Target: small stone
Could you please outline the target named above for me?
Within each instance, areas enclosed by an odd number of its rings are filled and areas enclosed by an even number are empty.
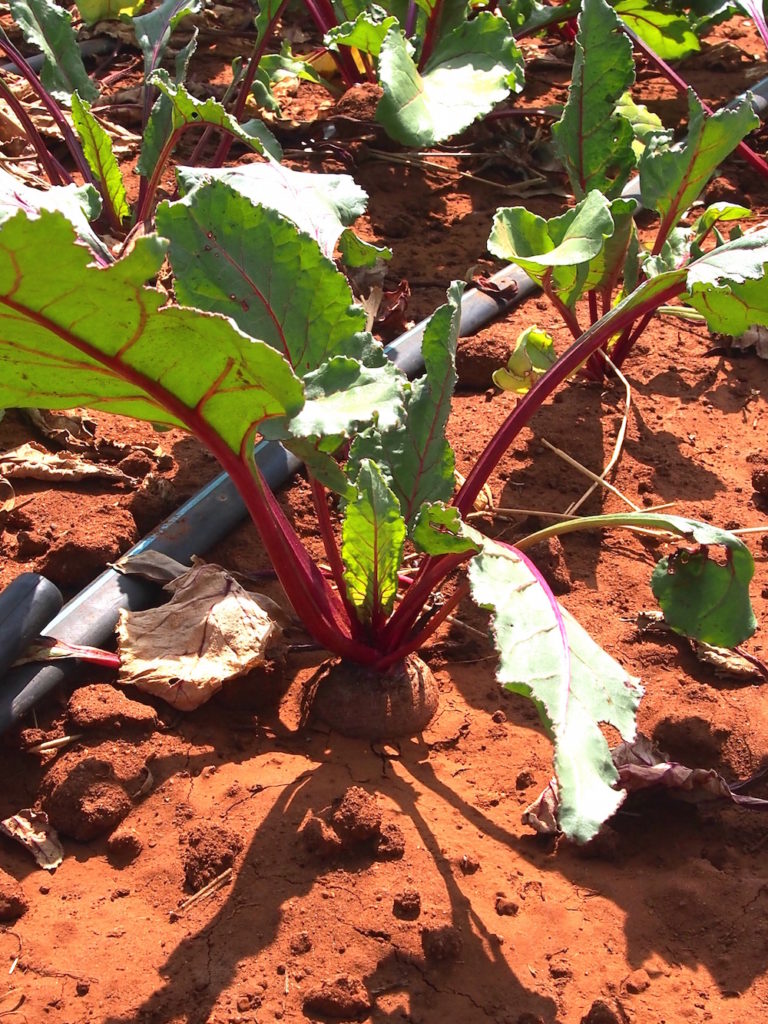
[[[506,722],[507,718],[506,714],[503,710],[499,709],[492,713],[492,722],[499,724]]]
[[[318,987],[308,990],[303,1001],[304,1013],[312,1013],[339,1020],[353,1020],[368,1014],[371,1009],[370,999],[362,981],[349,975],[339,975],[332,979],[324,981]]]
[[[513,900],[503,897],[497,897],[495,905],[496,913],[500,916],[516,916],[519,911],[519,904]]]
[[[433,962],[449,962],[457,960],[461,953],[463,944],[460,932],[454,926],[442,926],[444,927],[426,928],[422,929],[421,936],[422,949],[427,960]]]
[[[107,840],[107,852],[108,858],[113,865],[121,867],[133,862],[143,850],[143,842],[139,835],[130,827],[124,825],[118,827]]]
[[[360,787],[354,786],[347,789],[332,816],[331,821],[344,846],[357,845],[378,836],[381,830],[381,812],[374,797]]]
[[[529,1012],[523,1012],[517,1019],[516,1024],[544,1024],[543,1018],[536,1014]]]
[[[581,1020],[580,1024],[622,1024],[619,1016],[602,1000],[596,1000],[592,1005],[589,1011]]]
[[[51,885],[44,883],[39,886],[39,892],[44,895],[50,894],[51,889]]]
[[[297,955],[307,954],[312,948],[312,942],[309,935],[305,930],[292,936],[290,942],[290,949],[292,954]]]
[[[532,786],[535,781],[533,774],[527,770],[523,770],[517,776],[515,782],[515,786],[517,790],[523,790]]]
[[[400,826],[394,823],[387,823],[382,826],[377,840],[375,854],[377,861],[400,860],[405,854],[405,836]]]
[[[650,985],[650,978],[646,970],[641,968],[632,972],[624,981],[624,987],[629,994],[639,994],[645,991]]]
[[[0,922],[12,922],[22,916],[28,909],[28,902],[18,881],[5,871],[0,868]]]
[[[76,984],[76,994],[79,996],[83,996],[87,995],[90,990],[90,986],[89,982],[83,980],[79,980]]]
[[[395,917],[406,920],[413,920],[417,918],[421,911],[421,901],[419,891],[412,889],[405,889],[403,892],[395,896],[393,903],[393,912]]]
[[[300,832],[306,849],[313,855],[324,858],[332,857],[340,852],[342,848],[341,840],[335,831],[319,816],[311,815]]]

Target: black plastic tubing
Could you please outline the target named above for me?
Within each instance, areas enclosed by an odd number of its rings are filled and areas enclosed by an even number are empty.
[[[223,472],[129,551],[129,556],[150,549],[164,553],[182,562],[188,562],[192,555],[202,554],[227,536],[246,516],[246,509],[229,477]],[[148,607],[156,597],[157,589],[140,578],[125,576],[109,568],[67,604],[44,628],[44,634],[74,644],[105,646],[112,641],[120,609],[137,610]],[[6,730],[77,669],[76,661],[63,661],[42,666],[28,665],[13,669],[0,682],[0,732]],[[508,266],[491,278],[501,294],[495,295],[473,289],[464,294],[462,304],[461,334],[468,337],[539,290],[534,282],[519,268]],[[261,442],[256,449],[257,463],[273,491],[284,483],[300,469],[300,462],[275,442]],[[387,353],[405,374],[413,376],[422,370],[421,343],[428,320],[423,320],[386,348]],[[768,117],[768,77],[750,89],[756,111],[761,118]],[[623,195],[639,199],[636,177],[627,186]],[[727,105],[732,106],[744,99],[740,95]]]

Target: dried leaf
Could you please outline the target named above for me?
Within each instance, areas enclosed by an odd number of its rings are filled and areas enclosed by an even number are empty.
[[[754,347],[756,355],[762,359],[768,359],[768,328],[760,325],[754,325],[748,329],[745,333],[737,337],[731,338],[731,347],[738,350],[747,350]]]
[[[118,649],[122,664],[119,681],[159,697],[180,710],[192,710],[209,700],[227,680],[243,675],[264,663],[267,646],[278,628],[256,598],[245,591],[226,571],[215,565],[198,565],[164,587],[173,595],[167,605],[142,612],[121,612],[118,628]]]
[[[0,831],[21,843],[31,852],[39,866],[50,871],[55,870],[63,860],[63,849],[56,832],[49,824],[47,814],[26,808],[14,815],[0,822]]]
[[[7,513],[13,510],[15,506],[15,492],[11,484],[2,476],[0,476],[0,513]]]
[[[42,451],[30,444],[24,444],[0,455],[0,474],[6,477],[42,480],[46,482],[59,481],[70,482],[96,478],[102,478],[125,483],[135,483],[134,479],[116,468],[91,462],[69,452],[53,453]]]
[[[745,656],[738,651],[709,644],[699,641],[687,639],[692,651],[699,662],[713,669],[716,676],[738,679],[748,682],[761,681],[766,677],[758,663]],[[664,635],[677,641],[684,639],[672,631],[665,621],[663,612],[654,609],[639,612],[636,617],[636,622],[641,633],[654,633]]]
[[[94,421],[86,417],[73,412],[57,412],[44,409],[28,408],[24,410],[26,417],[35,428],[44,438],[54,441],[64,447],[70,447],[73,441],[89,443],[93,442],[96,426]]]
[[[768,809],[768,800],[741,794],[713,769],[690,768],[677,762],[672,762],[642,733],[632,742],[623,742],[611,750],[611,756],[619,776],[618,786],[630,793],[656,786],[670,790],[670,796],[691,803],[702,803],[717,800],[727,800],[740,806],[763,810]],[[532,804],[523,811],[522,821],[541,834],[554,834],[558,831],[557,814],[559,799],[556,781],[553,779]]]
[[[165,584],[178,578],[190,571],[190,567],[185,565],[162,552],[150,549],[146,549],[134,554],[127,554],[111,566],[118,572],[127,575],[137,575],[150,581]]]

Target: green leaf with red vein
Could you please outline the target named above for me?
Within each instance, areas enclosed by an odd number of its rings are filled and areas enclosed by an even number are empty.
[[[96,179],[100,184],[104,198],[110,205],[116,220],[120,222],[130,215],[130,208],[128,204],[126,190],[109,135],[92,113],[90,104],[75,92],[72,96],[72,120],[83,148],[84,155]]]
[[[760,123],[749,99],[745,99],[733,108],[725,108],[708,117],[694,93],[689,91],[689,131],[683,143],[673,144],[671,133],[660,133],[651,137],[639,165],[640,181],[643,204],[649,209],[656,210],[662,217],[660,234],[663,241],[698,196],[717,167],[735,148],[742,139]]]
[[[523,81],[523,64],[521,54],[504,19],[482,11],[471,21],[465,21],[441,37],[421,72],[411,55],[411,47],[399,27],[392,27],[382,41],[379,54],[379,77],[384,92],[377,108],[377,119],[395,140],[410,146],[430,145],[453,136],[487,113],[512,92],[521,92]]]
[[[166,246],[157,236],[139,239],[131,255],[105,270],[89,266],[90,251],[76,243],[73,228],[62,214],[42,212],[36,221],[19,214],[0,227],[0,406],[63,408],[81,405],[169,425],[182,425],[210,439],[218,435],[231,450],[239,452],[262,420],[272,416],[296,414],[303,404],[303,388],[286,361],[267,344],[247,338],[227,319],[188,309],[160,308],[165,297],[144,285],[159,270]],[[56,273],[40,274],[41,266],[55,266]]]
[[[534,700],[555,745],[555,767],[560,795],[559,826],[568,837],[583,842],[593,837],[607,818],[617,809],[625,796],[612,788],[618,777],[606,741],[599,727],[602,721],[615,727],[625,740],[634,738],[636,710],[642,693],[638,680],[628,675],[558,603],[532,563],[519,550],[491,541],[465,527],[466,533],[477,538],[484,549],[470,562],[469,577],[474,601],[492,612],[492,629],[499,656],[497,679],[504,689]]]
[[[455,355],[460,326],[462,282],[453,282],[447,293],[448,302],[433,314],[424,333],[422,349],[426,372],[422,377],[404,386],[405,418],[394,431],[384,432],[380,424],[360,435],[353,444],[349,459],[353,465],[365,458],[371,458],[384,468],[407,523],[411,529],[421,506],[425,501],[449,500],[454,491],[454,456],[445,434],[451,399],[456,382]]]
[[[384,355],[371,348],[370,337],[364,334],[365,314],[354,302],[348,283],[314,241],[275,211],[254,205],[250,199],[222,180],[214,180],[192,189],[180,202],[161,205],[157,212],[158,231],[170,240],[169,254],[175,277],[176,295],[181,302],[230,316],[242,330],[269,343],[286,357],[302,377],[335,355],[344,355],[384,363]]]
[[[42,54],[43,61],[40,77],[43,85],[59,103],[69,105],[70,95],[76,91],[91,102],[98,98],[99,90],[90,78],[85,68],[72,24],[72,13],[50,0],[10,0],[11,13],[17,26],[21,31],[27,43]]]
[[[614,109],[634,80],[634,68],[631,43],[622,32],[619,20],[611,7],[603,0],[585,0],[578,21],[579,28],[569,96],[561,120],[552,128],[555,146],[568,174],[576,198],[581,199],[594,188],[610,198],[618,195],[635,165],[633,147],[634,136],[630,123]]]
[[[665,10],[660,5],[651,3],[647,0],[621,0],[615,6],[615,10],[623,22],[660,57],[665,60],[678,60],[700,50],[699,41],[693,29],[693,20],[687,13]]]
[[[363,622],[370,623],[391,610],[397,591],[398,576],[406,533],[406,525],[400,513],[398,502],[377,465],[365,459],[360,468],[356,483],[358,497],[347,505],[342,530],[342,555],[347,596]]]

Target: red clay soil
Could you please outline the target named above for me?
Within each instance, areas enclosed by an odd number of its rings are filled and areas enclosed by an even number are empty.
[[[114,687],[109,677],[82,673],[0,747],[0,816],[41,805],[63,834],[65,861],[50,875],[9,839],[0,839],[0,912],[9,923],[0,936],[0,959],[9,969],[0,1009],[8,1023],[95,1024],[236,1024],[335,1019],[422,1024],[671,1024],[760,1020],[768,1010],[768,819],[724,803],[694,807],[655,793],[628,801],[598,839],[584,848],[535,836],[519,815],[551,777],[551,748],[530,705],[499,690],[486,622],[463,607],[459,619],[423,652],[441,689],[438,714],[422,736],[393,745],[370,744],[300,724],[302,687],[314,666],[288,664],[282,686],[249,679],[190,715]],[[633,394],[626,441],[612,483],[639,507],[671,502],[675,512],[729,527],[759,527],[768,521],[765,445],[768,363],[733,351],[698,327],[659,317],[625,366]],[[568,609],[646,688],[638,723],[674,760],[743,780],[762,769],[768,756],[768,683],[720,677],[678,639],[639,632],[633,617],[653,605],[648,574],[666,547],[647,538],[621,533],[572,536],[540,556]],[[394,248],[392,282],[407,278],[413,295],[406,315],[419,320],[441,302],[446,284],[487,258],[485,243],[495,207],[517,202],[515,188],[547,163],[545,123],[533,131],[518,118],[492,122],[469,135],[487,159],[435,158],[449,169],[426,168],[377,137],[330,152],[309,155],[295,166],[350,171],[371,196],[365,234]],[[192,440],[98,415],[98,436],[148,444],[150,453],[132,463],[139,490],[104,485],[18,486],[17,508],[1,521],[0,583],[36,568],[73,593],[216,470]],[[545,439],[597,472],[609,457],[624,410],[623,387],[574,384],[562,389],[521,436],[490,483],[496,507],[562,512],[589,483],[543,444]],[[491,387],[490,376],[521,329],[536,322],[567,342],[545,302],[535,297],[509,318],[462,342],[459,366],[465,388],[455,399],[451,436],[463,471],[515,400]],[[685,71],[715,105],[767,72],[758,39],[736,18]],[[531,43],[525,105],[539,107],[564,98],[571,56],[566,48]],[[761,217],[768,207],[767,184],[734,159],[710,188],[710,198],[745,198]],[[266,568],[254,531],[244,526],[208,556],[243,572]],[[637,94],[674,124],[684,106],[659,79],[642,71]],[[758,532],[747,537],[758,566],[751,593],[759,622],[768,622],[766,548]],[[563,181],[549,169],[530,207],[550,215],[563,207]],[[27,422],[10,412],[0,427],[0,451],[35,437]],[[301,529],[310,527],[306,487],[300,479],[283,498]],[[512,539],[536,528],[535,515],[487,521],[487,527]],[[66,750],[41,756],[25,751],[32,742],[66,734],[79,736]],[[617,511],[625,506],[615,494],[593,495],[585,510]],[[746,650],[766,659],[764,624]],[[768,785],[758,780],[748,792],[768,797]],[[308,110],[318,97],[302,92]]]

